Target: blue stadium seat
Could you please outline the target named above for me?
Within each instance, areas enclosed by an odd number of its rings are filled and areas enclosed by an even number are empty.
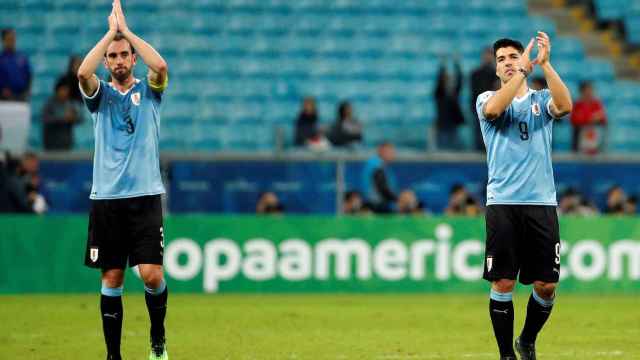
[[[383,137],[395,137],[404,145],[425,148],[427,132],[435,116],[433,93],[440,57],[450,60],[459,56],[465,74],[478,65],[482,49],[499,37],[510,36],[525,42],[539,30],[547,31],[553,38],[557,59],[554,64],[575,95],[579,80],[593,80],[606,105],[611,121],[630,124],[637,118],[640,89],[635,82],[614,82],[615,74],[612,63],[602,60],[585,58],[584,47],[577,37],[555,37],[556,26],[549,18],[528,15],[526,0],[505,0],[498,3],[491,0],[409,0],[398,2],[382,0],[302,0],[293,2],[285,0],[176,0],[172,1],[132,0],[124,3],[130,26],[157,48],[169,63],[171,78],[163,103],[163,128],[161,141],[164,148],[208,151],[229,150],[264,150],[273,148],[275,126],[290,129],[304,95],[317,97],[322,120],[326,125],[334,121],[336,104],[345,99],[353,102],[357,115],[366,125],[365,136],[369,145]],[[65,70],[70,52],[85,54],[105,30],[110,3],[79,0],[0,2],[0,23],[17,27],[19,47],[30,56],[35,76],[33,87],[34,120],[38,117],[41,106],[51,94],[55,78]],[[633,40],[640,32],[640,2],[636,1],[627,5],[625,20]],[[78,146],[90,149],[92,134],[79,129]],[[610,9],[615,0],[597,0],[596,9]],[[623,136],[612,148],[623,149],[631,141]],[[556,149],[567,145],[564,135],[556,135]],[[466,110],[469,95],[466,83],[461,101]],[[147,69],[140,63],[136,70],[137,76],[144,77]]]

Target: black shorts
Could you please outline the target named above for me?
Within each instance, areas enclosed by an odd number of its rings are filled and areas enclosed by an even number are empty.
[[[139,197],[103,200],[92,200],[89,220],[88,237],[85,255],[85,265],[92,268],[111,269],[124,269],[128,263],[130,267],[140,264],[154,264],[163,265],[163,221],[161,201],[161,195]]]
[[[485,254],[484,279],[491,281],[506,279],[518,280],[523,284],[527,285],[537,281],[555,283],[559,281],[560,263],[560,244],[558,218],[555,206],[525,205],[488,205],[486,213],[486,247]]]

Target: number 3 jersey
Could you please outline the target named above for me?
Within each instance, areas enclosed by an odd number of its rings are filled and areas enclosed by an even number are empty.
[[[165,192],[161,177],[159,158],[159,141],[160,115],[159,110],[162,99],[162,88],[152,89],[147,82],[136,79],[134,86],[123,94],[110,84],[101,80],[98,89],[94,95],[89,97],[80,88],[86,105],[92,116],[95,140],[95,149],[93,163],[93,180],[90,199],[109,199],[135,197],[160,194]]]
[[[550,109],[551,96],[548,89],[538,91],[530,90],[521,98],[516,97],[500,117],[490,121],[484,117],[483,110],[486,103],[496,92],[487,91],[477,97],[476,108],[484,141],[487,151],[488,174],[487,195],[487,205],[502,204],[557,205],[551,153],[552,142],[553,118]]]

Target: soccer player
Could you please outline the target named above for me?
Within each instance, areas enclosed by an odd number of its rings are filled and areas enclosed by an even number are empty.
[[[115,0],[108,20],[109,30],[86,56],[78,70],[79,85],[86,105],[92,115],[95,139],[95,149],[87,247],[85,257],[85,266],[102,269],[102,283],[100,307],[108,360],[119,360],[123,310],[121,296],[123,292],[124,271],[128,262],[129,266],[137,265],[145,286],[145,297],[151,324],[151,352],[149,360],[166,360],[164,320],[166,313],[168,291],[163,275],[163,222],[160,196],[165,192],[160,173],[158,148],[160,119],[159,112],[163,92],[168,84],[167,65],[163,58],[147,43],[134,34],[128,27],[119,0]],[[132,72],[139,55],[149,68],[147,80],[136,79]],[[100,81],[94,73],[102,61],[112,77],[110,82]]]
[[[533,284],[533,290],[529,299],[525,324],[514,344],[522,360],[536,359],[535,344],[537,335],[550,315],[554,303],[556,285],[559,279],[560,263],[559,227],[556,211],[556,195],[551,156],[551,143],[553,120],[563,117],[571,111],[572,105],[570,93],[550,63],[550,39],[544,32],[538,32],[536,38],[538,54],[535,60],[530,61],[530,52],[535,42],[532,38],[525,50],[520,42],[509,39],[500,39],[492,45],[496,62],[496,73],[502,83],[499,90],[485,92],[477,97],[476,107],[487,152],[488,172],[486,226],[486,255],[484,278],[491,282],[489,312],[502,359],[516,359],[512,344],[514,313],[512,294],[516,278],[524,285]],[[534,91],[527,87],[527,78],[535,65],[542,69],[549,89]]]

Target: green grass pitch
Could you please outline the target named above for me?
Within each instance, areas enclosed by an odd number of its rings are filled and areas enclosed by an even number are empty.
[[[186,295],[170,294],[167,324],[168,348],[171,360],[192,359],[233,359],[246,360],[327,359],[346,360],[355,359],[406,360],[429,359],[499,359],[488,316],[487,295],[320,295]],[[0,359],[14,360],[43,359],[49,360],[104,359],[104,347],[101,330],[97,295],[24,295],[20,296],[0,296]],[[540,360],[583,359],[640,359],[640,302],[635,295],[603,296],[560,294],[551,318],[538,340],[538,352]],[[124,360],[145,359],[148,355],[148,319],[142,293],[130,293],[124,297],[125,309],[123,336],[123,356]],[[516,299],[516,335],[522,326],[527,297],[522,289]]]

